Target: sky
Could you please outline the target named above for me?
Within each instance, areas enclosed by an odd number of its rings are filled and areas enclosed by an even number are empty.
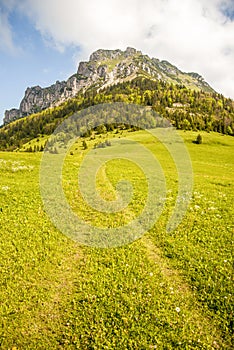
[[[125,49],[129,46],[137,49],[150,56],[169,61],[183,71],[199,73],[216,91],[234,99],[234,0],[101,0],[0,0],[0,125],[6,109],[18,108],[27,87],[38,85],[45,88],[58,80],[65,80],[77,71],[78,63],[83,60],[88,60],[91,53],[98,49]]]

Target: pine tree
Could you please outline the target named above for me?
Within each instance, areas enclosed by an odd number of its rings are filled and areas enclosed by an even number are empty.
[[[196,143],[198,144],[202,144],[202,137],[199,133],[196,139]]]

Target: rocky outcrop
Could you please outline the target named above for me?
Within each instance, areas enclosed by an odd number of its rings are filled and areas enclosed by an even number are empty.
[[[15,109],[7,110],[5,112],[4,124],[6,124],[17,119],[21,118],[21,116],[22,116],[20,111],[21,110],[13,108]]]
[[[182,84],[190,88],[208,91],[214,91],[204,80],[198,73],[183,73],[176,67],[166,61],[161,61],[155,58],[151,58],[145,55],[133,48],[128,47],[125,51],[117,50],[104,50],[100,49],[91,54],[88,62],[80,62],[78,68],[77,72],[66,81],[58,81],[49,87],[43,88],[37,86],[26,89],[24,97],[20,104],[19,109],[13,109],[5,111],[4,125],[19,118],[38,112],[49,107],[58,105],[70,98],[74,97],[80,90],[84,91],[92,87],[97,89],[104,88],[110,85],[132,79],[139,75],[143,75],[152,79],[159,79],[173,83],[177,83]]]
[[[59,99],[62,93],[63,93],[66,86],[66,83],[57,81],[56,84],[44,89],[39,86],[38,86],[31,88],[27,88],[25,95],[20,105],[20,110],[22,113],[22,115],[27,115],[31,113],[35,113],[43,109],[50,107],[53,103]]]

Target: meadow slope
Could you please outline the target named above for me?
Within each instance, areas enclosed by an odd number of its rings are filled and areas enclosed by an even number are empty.
[[[164,171],[167,191],[162,214],[154,227],[140,239],[124,247],[104,249],[84,246],[71,240],[56,229],[44,210],[39,188],[39,171],[42,153],[0,152],[0,222],[1,232],[0,255],[0,316],[1,320],[0,335],[0,349],[24,349],[177,349],[231,349],[233,324],[233,201],[234,185],[233,180],[234,168],[233,159],[234,137],[213,133],[200,132],[204,142],[200,145],[193,143],[198,133],[190,131],[180,133],[190,154],[194,175],[193,194],[185,217],[174,232],[166,232],[166,223],[176,201],[178,179],[176,173],[176,167],[164,146],[143,131],[124,133],[120,136],[140,142],[156,156]],[[82,140],[78,140],[65,161],[63,179],[64,190],[72,208],[86,220],[97,225],[118,226],[140,212],[143,208],[147,185],[140,170],[125,160],[116,160],[101,168],[97,177],[97,185],[104,198],[111,199],[115,196],[114,188],[119,179],[128,178],[132,181],[135,192],[130,206],[121,214],[105,215],[88,208],[77,189],[77,169],[82,159],[93,146],[95,141],[88,138],[86,151],[83,146]],[[98,137],[98,141],[120,137],[115,132]]]

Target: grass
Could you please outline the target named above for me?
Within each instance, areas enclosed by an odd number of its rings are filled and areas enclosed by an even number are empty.
[[[201,145],[194,144],[197,134],[192,132],[181,132],[191,157],[194,174],[194,189],[189,208],[184,219],[174,232],[167,232],[165,227],[176,200],[178,181],[175,167],[165,147],[142,131],[120,135],[142,143],[156,155],[163,168],[167,185],[167,192],[163,213],[153,228],[140,239],[131,244],[119,248],[101,249],[82,246],[70,240],[55,228],[44,211],[39,189],[40,153],[0,153],[0,221],[1,229],[0,258],[1,273],[0,304],[1,325],[0,332],[0,348],[5,349],[232,349],[233,303],[232,299],[233,253],[233,138],[213,133],[201,133],[203,140]],[[135,191],[132,202],[121,215],[115,214],[104,215],[86,206],[77,189],[77,169],[82,159],[98,140],[87,140],[88,150],[83,150],[81,140],[75,144],[71,155],[67,156],[64,168],[64,190],[73,210],[97,225],[118,225],[127,221],[142,209],[145,198],[146,185],[142,172],[128,161],[111,161],[98,171],[97,184],[100,193],[109,201],[115,198],[115,186],[119,179],[126,177],[131,180]],[[100,142],[113,135],[100,136]]]
[[[38,151],[38,149],[40,150],[42,146],[44,149],[47,139],[48,141],[48,136],[41,136],[26,143],[18,150],[21,152],[29,152],[30,148],[32,152],[33,151]]]

